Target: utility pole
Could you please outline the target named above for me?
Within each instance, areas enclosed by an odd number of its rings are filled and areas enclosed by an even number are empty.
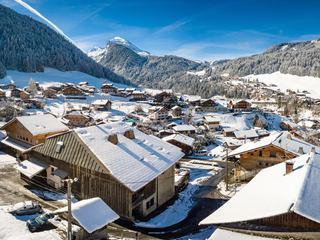
[[[229,190],[228,175],[228,145],[226,141],[223,145],[225,147],[226,151],[226,176],[225,180],[226,184],[226,188],[227,192]]]
[[[67,179],[63,181],[67,183],[67,192],[68,210],[68,223],[67,238],[68,240],[72,240],[72,215],[71,210],[72,212],[71,205],[71,198],[72,196],[71,191],[72,183],[76,182],[79,180],[76,178],[72,179]]]

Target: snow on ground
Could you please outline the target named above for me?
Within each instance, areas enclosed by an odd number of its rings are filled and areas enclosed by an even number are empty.
[[[32,215],[26,216],[16,217],[7,212],[6,213],[4,209],[0,209],[0,239],[11,240],[45,240],[43,239],[50,240],[61,240],[60,236],[59,235],[55,230],[51,230],[39,232],[31,233],[28,229],[26,225],[26,221],[35,217],[37,215]]]
[[[204,76],[206,72],[206,71],[204,68],[203,70],[195,72],[191,71],[188,71],[187,74],[192,75],[200,76]]]
[[[246,113],[224,113],[206,114],[208,113],[202,114],[196,114],[195,118],[193,119],[201,118],[205,115],[211,115],[215,117],[220,120],[220,126],[226,128],[226,127],[230,128],[234,128],[238,130],[248,130],[254,128],[253,123],[254,119],[256,115],[258,116],[260,120],[267,124],[269,126],[270,130],[280,130],[281,117],[279,115],[272,113],[250,112]]]
[[[0,168],[5,167],[7,165],[11,165],[16,163],[16,158],[9,155],[5,153],[0,151]]]
[[[209,154],[207,155],[212,156],[213,159],[218,160],[223,160],[223,157],[224,159],[226,153],[225,151],[225,147],[224,147],[221,145],[210,145],[207,147],[208,153]]]
[[[106,82],[106,79],[98,78],[92,76],[78,71],[68,71],[64,72],[51,68],[45,68],[44,72],[31,72],[29,73],[25,72],[21,72],[14,70],[8,70],[6,78],[0,79],[0,84],[4,84],[9,83],[13,81],[17,86],[22,87],[28,86],[29,81],[31,78],[37,82],[44,86],[54,85],[58,85],[62,83],[77,83],[85,81],[94,86],[100,87],[102,83]],[[122,84],[117,84],[113,84],[118,87],[129,87]]]
[[[181,167],[190,169],[190,180],[188,186],[183,191],[179,193],[178,199],[170,206],[164,211],[155,217],[146,222],[137,222],[135,225],[145,227],[165,227],[170,226],[179,222],[185,219],[190,211],[193,207],[196,202],[192,197],[196,192],[201,184],[210,178],[214,174],[212,171],[214,168],[210,166],[198,165],[187,163],[182,163]]]
[[[30,191],[39,197],[48,201],[59,201],[59,202],[67,204],[67,194],[60,193],[56,192],[47,191],[42,189],[31,189]],[[71,201],[74,203],[78,201],[73,195]]]
[[[76,71],[71,71],[63,72],[55,69],[49,68],[45,68],[45,72],[32,72],[28,73],[24,72],[20,72],[15,70],[8,70],[7,75],[4,79],[0,80],[0,83],[7,83],[13,80],[19,87],[23,87],[28,85],[29,81],[31,78],[41,84],[51,84],[49,85],[60,83],[67,83],[65,82],[74,83],[78,83],[84,81],[86,81],[95,86],[99,88],[104,81],[104,79],[100,79],[84,73]]]
[[[306,89],[309,93],[310,91],[310,96],[314,98],[320,98],[320,90],[318,86],[319,86],[320,82],[320,78],[313,77],[309,76],[299,76],[288,74],[284,74],[279,72],[279,71],[271,74],[247,75],[249,76],[247,76],[243,78],[250,79],[257,79],[261,82],[263,82],[267,84],[274,84],[283,92],[287,91],[286,90],[286,89],[290,89],[295,91],[299,90],[300,92]]]
[[[63,113],[67,110],[68,106],[72,106],[75,110],[76,109],[82,110],[80,109],[85,106],[89,106],[90,104],[96,100],[110,100],[112,103],[112,111],[98,111],[93,115],[95,119],[104,119],[109,118],[112,116],[120,116],[124,117],[127,114],[135,110],[136,106],[140,105],[146,113],[150,105],[150,104],[131,101],[127,98],[120,97],[102,93],[98,93],[89,96],[85,99],[65,99],[62,95],[58,95],[57,99],[46,99],[46,103],[44,109],[49,112],[55,115],[55,116],[62,117]]]
[[[229,184],[228,189],[227,191],[226,186],[226,185],[225,181],[222,181],[218,184],[217,189],[223,196],[231,198],[232,197],[243,188],[246,184],[242,183],[238,184]]]
[[[268,238],[256,236],[240,233],[230,231],[222,229],[217,229],[211,236],[209,239],[210,240],[276,240],[276,238]]]

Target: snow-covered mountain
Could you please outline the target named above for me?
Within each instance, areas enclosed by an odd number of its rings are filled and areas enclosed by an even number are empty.
[[[138,54],[142,56],[149,56],[150,54],[149,52],[142,50],[133,44],[129,41],[120,37],[115,37],[109,41],[110,43],[119,44],[117,45],[122,45],[132,50]]]
[[[61,35],[46,25],[33,19],[28,16],[20,14],[11,9],[0,4],[0,79],[6,75],[6,70],[17,70],[23,72],[42,72],[46,68],[53,68],[62,71],[79,71],[100,78],[106,78],[112,81],[117,82],[128,83],[126,79],[116,74],[108,68],[99,64],[90,58],[84,53]]]
[[[102,65],[110,69],[134,83],[151,88],[170,88],[174,85],[178,86],[177,83],[179,82],[184,85],[187,80],[192,78],[193,79],[197,78],[194,82],[199,82],[197,73],[193,75],[189,73],[203,71],[202,76],[205,76],[204,68],[209,66],[209,64],[197,62],[180,57],[170,55],[164,56],[155,56],[147,52],[142,50],[130,42],[120,37],[116,37],[111,39],[104,48],[96,48],[90,51],[88,55]],[[179,91],[184,90],[179,87]]]
[[[252,74],[269,74],[280,71],[281,73],[290,74],[301,76],[307,76],[320,77],[320,40],[314,40],[312,41],[290,43],[282,43],[274,46],[262,53],[246,57],[226,61],[214,62],[213,66],[216,74],[229,74],[229,76],[244,76]]]
[[[90,57],[98,62],[103,58],[103,56],[107,54],[108,50],[108,49],[112,44],[125,46],[126,48],[130,49],[139,55],[145,57],[149,56],[150,54],[149,52],[142,50],[133,44],[129,41],[120,37],[114,37],[107,43],[106,47],[96,47],[90,50],[87,54]]]

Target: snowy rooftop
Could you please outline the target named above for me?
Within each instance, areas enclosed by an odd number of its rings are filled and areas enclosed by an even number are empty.
[[[231,152],[230,151],[230,156],[234,156],[240,154],[257,149],[270,145],[277,146],[275,147],[281,148],[296,155],[300,155],[304,153],[308,153],[311,152],[312,147],[315,147],[317,153],[320,153],[320,149],[311,144],[292,136],[289,132],[284,131],[279,133],[274,133],[267,137],[262,138],[262,139],[255,142],[249,142],[243,145]],[[304,152],[299,152],[302,150]]]
[[[258,138],[259,136],[256,131],[257,130],[251,129],[249,130],[245,130],[235,131],[234,134],[237,139],[253,138]]]
[[[156,137],[155,136],[147,135],[125,123],[110,123],[79,129],[75,129],[75,131],[82,140],[92,151],[111,173],[116,178],[131,190],[135,192],[157,177],[181,159],[184,155],[179,148]],[[134,139],[130,139],[124,136],[125,131],[127,131],[131,129],[134,133]],[[112,143],[107,139],[111,135],[116,135],[118,141],[117,145]]]
[[[73,218],[89,233],[91,233],[102,228],[118,219],[119,217],[101,198],[97,197],[95,198],[87,199],[79,201],[75,203],[72,203],[71,210]],[[56,210],[57,213],[63,212],[67,211],[67,207]]]
[[[45,134],[46,133],[53,132],[68,131],[69,129],[68,127],[63,124],[56,118],[53,115],[49,114],[41,114],[43,115],[39,115],[25,116],[17,117],[6,124],[3,128],[12,123],[15,119],[18,121],[33,135]]]
[[[203,117],[205,121],[210,122],[220,122],[219,118],[216,118],[218,117],[207,115],[209,116],[205,116]]]
[[[97,105],[104,105],[108,103],[109,102],[111,101],[107,99],[98,99],[94,101],[90,104]]]
[[[194,126],[190,125],[178,125],[173,127],[174,130],[179,132],[180,131],[195,131],[196,129]]]
[[[284,162],[262,170],[238,193],[221,207],[199,223],[202,224],[212,224],[233,223],[261,219],[291,212],[301,215],[316,222],[320,223],[320,200],[320,186],[318,183],[318,179],[320,164],[320,154],[310,153],[298,157],[293,160],[294,164],[292,173],[286,174],[286,163]]]
[[[174,134],[167,136],[161,139],[167,142],[171,140],[175,140],[176,141],[187,145],[191,147],[193,146],[195,139],[192,138],[182,134]]]

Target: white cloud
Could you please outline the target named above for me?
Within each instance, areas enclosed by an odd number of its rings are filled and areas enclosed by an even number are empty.
[[[179,28],[188,23],[188,21],[178,21],[174,22],[168,25],[162,27],[154,33],[156,34],[160,34],[173,31]]]

